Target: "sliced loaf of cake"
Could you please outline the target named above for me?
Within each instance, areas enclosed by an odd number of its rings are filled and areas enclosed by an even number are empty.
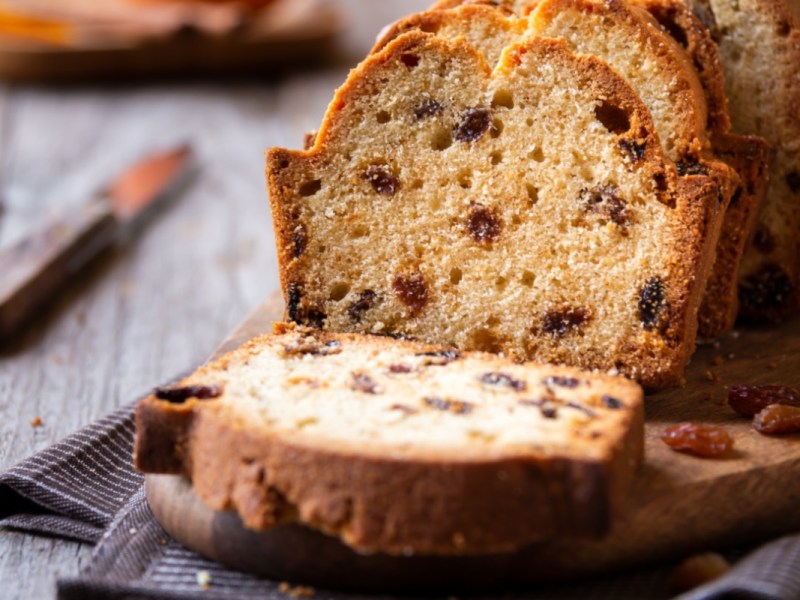
[[[685,193],[687,183],[665,159],[649,113],[632,89],[600,59],[572,54],[564,42],[533,38],[507,48],[493,74],[484,56],[463,39],[451,41],[423,32],[405,34],[365,61],[337,93],[309,151],[271,150],[267,156],[267,172],[283,288],[291,321],[337,331],[356,331],[414,338],[448,346],[505,353],[512,358],[618,370],[652,388],[676,384],[694,347],[698,307],[708,272],[707,247],[719,229],[718,207]]]
[[[800,308],[800,201],[800,23],[795,4],[782,0],[690,0],[689,4],[708,28],[717,44],[725,76],[725,86],[735,131],[763,136],[773,147],[775,157],[770,166],[770,185],[753,240],[744,257],[740,279],[741,312],[747,318],[776,320],[798,312]]]
[[[494,355],[467,353],[382,337],[326,333],[278,324],[275,334],[258,338],[169,388],[159,389],[137,408],[136,466],[144,472],[188,475],[198,496],[215,510],[236,510],[247,527],[260,531],[285,522],[297,522],[337,537],[359,551],[399,555],[459,555],[513,551],[526,544],[557,535],[598,536],[607,532],[622,504],[643,452],[643,405],[641,388],[624,379],[558,367],[516,364]]]

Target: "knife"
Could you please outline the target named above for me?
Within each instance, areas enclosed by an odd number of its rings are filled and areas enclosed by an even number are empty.
[[[187,144],[148,156],[130,166],[101,191],[85,206],[60,217],[42,230],[0,253],[0,343],[5,342],[34,316],[72,278],[108,247],[130,241],[154,214],[184,186],[191,172],[192,150]]]

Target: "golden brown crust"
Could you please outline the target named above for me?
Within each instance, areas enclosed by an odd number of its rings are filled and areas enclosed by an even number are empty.
[[[273,433],[266,427],[240,417],[236,410],[236,398],[204,400],[193,398],[179,405],[150,396],[137,406],[136,468],[149,473],[181,474],[190,477],[198,496],[214,510],[236,510],[248,528],[262,530],[284,521],[296,521],[338,537],[359,551],[391,554],[452,555],[506,552],[555,534],[586,536],[603,536],[624,503],[624,497],[643,452],[643,404],[640,390],[625,380],[552,367],[552,373],[594,379],[622,398],[630,409],[615,442],[598,459],[573,459],[558,453],[523,456],[481,456],[479,448],[473,455],[459,460],[435,455],[411,458],[367,448],[344,448]],[[259,352],[269,338],[257,338],[176,385],[197,384]],[[432,347],[382,338],[316,332],[320,341],[339,340],[344,344],[393,345],[420,352]],[[296,331],[292,325],[279,325],[276,335]]]

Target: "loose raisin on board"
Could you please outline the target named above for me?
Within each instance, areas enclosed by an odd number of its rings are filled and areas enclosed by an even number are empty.
[[[776,404],[800,407],[800,391],[787,386],[773,385],[738,385],[730,388],[728,396],[728,403],[732,409],[740,415],[746,417],[753,417],[768,406]]]
[[[775,435],[791,434],[800,433],[800,407],[780,404],[773,404],[768,406],[755,415],[753,422],[754,428],[761,433]]]
[[[661,436],[662,441],[675,451],[681,452],[704,458],[717,458],[727,456],[733,449],[734,441],[730,434],[724,429],[718,426],[705,425],[694,423],[682,423],[666,429]]]
[[[488,131],[492,124],[491,111],[481,108],[470,108],[465,113],[462,122],[455,128],[455,137],[458,141],[465,142],[474,142],[480,139]]]
[[[716,553],[709,552],[696,555],[687,559],[676,568],[672,576],[672,587],[677,592],[685,592],[716,579],[730,570],[731,565],[725,558]]]
[[[497,372],[484,373],[480,378],[480,381],[486,385],[498,387],[505,387],[520,392],[526,390],[527,386],[526,382],[515,378],[509,374]]]
[[[175,404],[181,404],[192,398],[203,400],[213,399],[220,397],[223,393],[222,389],[217,386],[206,386],[194,385],[196,386],[168,387],[157,388],[154,393],[157,398]]]

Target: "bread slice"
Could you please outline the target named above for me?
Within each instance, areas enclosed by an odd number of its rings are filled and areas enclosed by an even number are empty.
[[[722,194],[725,206],[734,195],[738,178],[730,166],[714,157],[706,127],[708,113],[702,85],[687,55],[661,28],[646,11],[618,0],[603,3],[590,0],[546,0],[537,4],[530,21],[517,19],[485,6],[468,3],[456,9],[425,12],[402,20],[389,29],[377,45],[378,50],[394,37],[410,30],[429,31],[453,39],[461,34],[486,56],[490,64],[495,64],[503,47],[525,36],[563,37],[577,50],[601,57],[625,76],[651,111],[668,157],[677,163],[682,175],[706,180],[706,195],[697,201],[717,204]],[[712,287],[706,295],[700,311],[700,335],[707,338],[714,337],[732,327],[736,314],[736,274],[745,244],[741,237],[723,237],[717,247],[709,249],[709,260],[715,261],[717,251],[721,261],[713,268]],[[742,229],[746,216],[735,210],[724,217],[735,234]],[[518,4],[514,9],[523,13],[534,9],[534,3]],[[729,150],[736,145],[730,139],[726,145]]]
[[[731,329],[738,313],[738,283],[742,257],[747,245],[753,238],[759,213],[768,189],[771,148],[763,137],[733,133],[728,103],[724,88],[725,77],[715,42],[701,20],[680,0],[637,0],[638,4],[646,8],[691,58],[705,93],[708,109],[708,128],[714,154],[735,169],[740,178],[740,184],[727,211],[714,268],[699,315],[699,331],[703,337],[713,338]],[[724,299],[710,304],[711,298]]]
[[[718,230],[718,206],[702,202],[679,186],[695,185],[697,178],[678,178],[673,164],[665,161],[649,113],[630,87],[598,58],[573,55],[561,41],[532,39],[507,48],[495,72],[469,43],[418,32],[403,35],[363,63],[336,94],[311,151],[270,150],[267,155],[267,172],[282,283],[291,321],[327,329],[403,336],[463,349],[502,352],[516,360],[534,360],[603,369],[616,369],[652,388],[676,384],[694,347],[697,309],[707,274],[706,246]]]
[[[770,186],[753,241],[745,255],[740,276],[741,313],[747,318],[777,320],[800,311],[800,219],[800,26],[795,8],[783,0],[696,0],[688,3],[709,29],[719,48],[734,129],[741,132],[762,136],[773,146],[775,157],[770,166]]]
[[[137,408],[136,466],[144,472],[188,475],[198,496],[214,510],[236,510],[248,528],[263,530],[283,522],[298,522],[338,537],[358,551],[402,555],[448,555],[505,552],[554,535],[600,536],[608,531],[643,454],[643,404],[641,388],[625,379],[564,368],[514,363],[494,355],[465,353],[383,337],[327,333],[279,324],[274,334],[257,338],[170,388],[158,390]]]

